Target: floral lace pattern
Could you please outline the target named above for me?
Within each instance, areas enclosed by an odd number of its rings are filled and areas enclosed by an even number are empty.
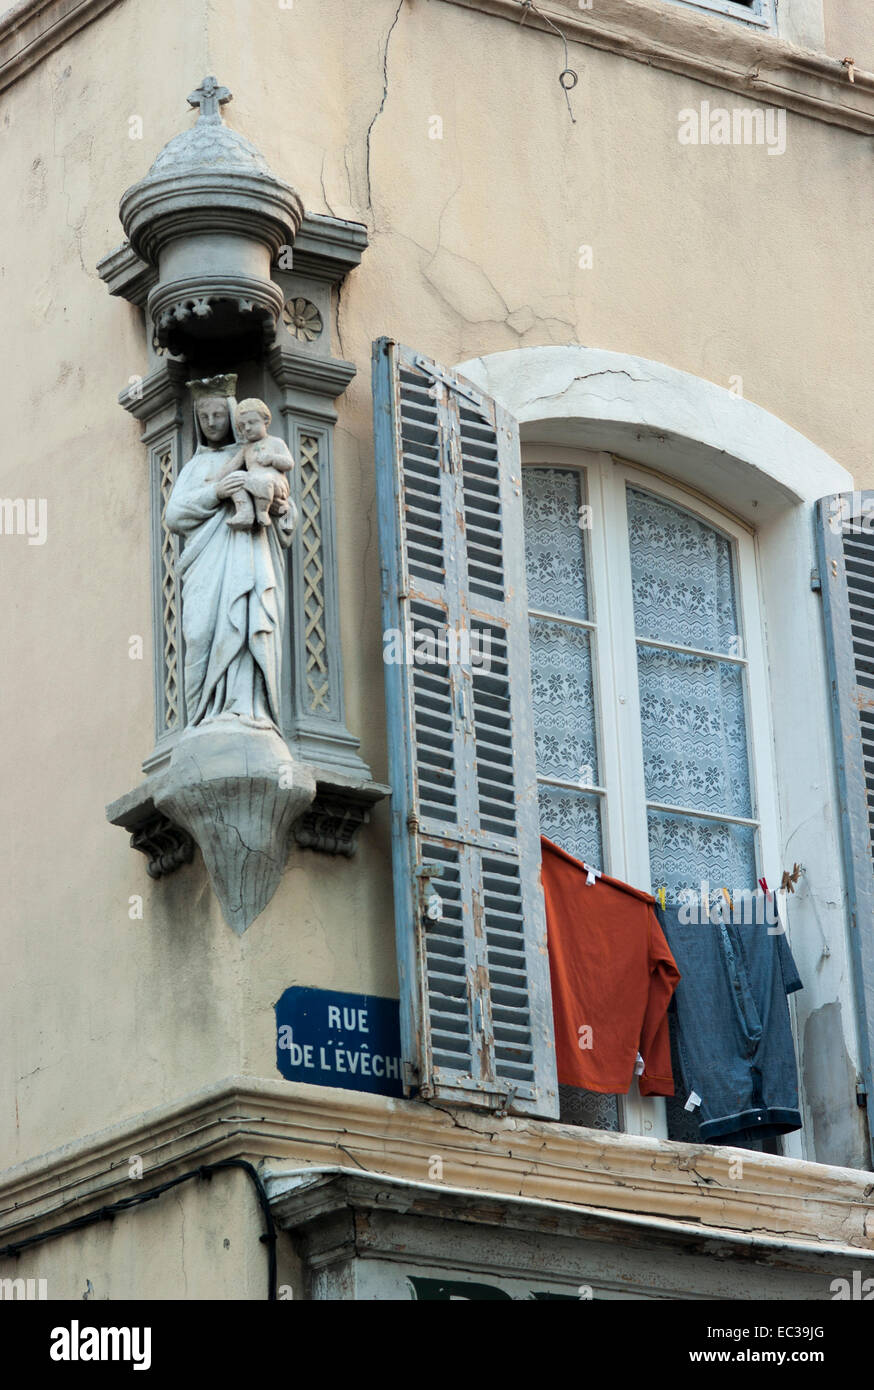
[[[566,623],[532,617],[530,627],[532,700],[538,775],[585,786],[598,783],[597,743],[590,631]],[[523,468],[523,492],[527,581],[530,608],[584,620],[588,618],[588,587],[581,521],[582,477],[578,470],[538,467]],[[541,832],[568,852],[600,866],[602,857],[601,812],[598,797],[541,784],[538,789]]]
[[[582,619],[588,619],[588,591],[581,525],[581,474],[576,470],[534,467],[522,469],[527,584],[530,608]]]
[[[740,817],[753,817],[752,792],[746,722],[743,668],[730,662],[647,646],[645,638],[736,656],[741,654],[731,542],[714,528],[658,497],[630,488],[627,492],[645,782],[647,800]],[[698,890],[704,878],[715,888],[755,886],[755,840],[753,828],[650,810],[648,817],[652,883],[675,901],[683,888]]]
[[[649,494],[628,487],[627,498],[636,635],[730,655],[740,655],[738,622],[735,601],[731,543],[726,537],[682,509]]]
[[[531,678],[538,774],[576,783],[592,784],[598,781],[592,668],[589,631],[569,625],[536,618],[530,620]]]
[[[740,816],[751,817],[751,789],[746,732],[742,670],[735,665],[638,644],[638,671],[647,800]]]
[[[538,797],[541,833],[570,854],[596,867],[600,867],[603,863],[600,798],[541,784],[538,788]]]
[[[751,827],[651,811],[648,815],[649,845],[653,890],[665,886],[668,901],[677,902],[683,890],[691,890],[698,896],[703,880],[709,882],[712,902],[723,885],[730,889],[756,888],[754,831]]]

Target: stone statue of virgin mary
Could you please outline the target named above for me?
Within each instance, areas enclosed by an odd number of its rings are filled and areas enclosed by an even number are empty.
[[[268,478],[272,503],[261,508],[263,520],[240,527],[233,498],[241,490],[263,489],[266,470],[256,447],[270,413],[260,400],[244,403],[258,410],[238,414],[255,442],[237,439],[236,377],[229,375],[189,383],[193,393],[197,449],[178,475],[165,509],[166,526],[184,539],[176,569],[181,581],[185,668],[186,725],[172,751],[167,768],[155,775],[154,806],[196,840],[227,921],[239,934],[271,899],[286,864],[290,828],[314,799],[316,787],[313,771],[294,758],[282,735],[282,651],[287,602],[286,551],[293,535],[295,516],[286,476],[274,469]],[[275,456],[283,440],[263,440]]]
[[[165,510],[167,528],[184,539],[177,567],[182,589],[182,624],[185,646],[184,683],[187,727],[196,726],[217,718],[237,718],[254,726],[281,729],[282,652],[287,596],[287,568],[285,554],[294,533],[286,517],[274,516],[269,524],[240,529],[227,525],[233,516],[233,497],[245,487],[246,472],[227,469],[244,442],[238,437],[236,425],[236,375],[224,375],[187,383],[192,390],[197,449],[178,475]],[[282,477],[287,500],[289,483]]]

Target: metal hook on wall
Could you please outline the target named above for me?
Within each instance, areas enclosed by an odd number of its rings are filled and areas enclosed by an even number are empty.
[[[562,40],[564,47],[564,59],[565,65],[558,78],[563,91],[572,123],[576,123],[569,94],[576,86],[579,80],[579,74],[569,66],[569,51],[567,41],[563,33],[548,16],[538,9],[533,0],[520,0],[523,11],[520,27],[526,21],[529,11],[533,10]]]

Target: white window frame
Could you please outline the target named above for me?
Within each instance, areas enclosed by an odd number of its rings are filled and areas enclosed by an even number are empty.
[[[774,0],[755,0],[751,6],[736,3],[732,0],[669,0],[669,2],[705,14],[717,14],[759,28],[776,32],[776,16]]]
[[[644,769],[626,496],[627,485],[638,487],[688,511],[726,536],[732,544],[743,663],[746,671],[745,704],[751,784],[752,818],[758,821],[756,837],[757,876],[764,874],[773,888],[778,884],[780,833],[768,682],[765,630],[755,532],[748,524],[709,502],[698,493],[647,468],[604,453],[545,444],[525,444],[522,453],[523,466],[552,466],[584,472],[583,495],[591,510],[591,530],[582,532],[588,569],[589,623],[593,632],[592,651],[596,741],[599,756],[598,785],[603,788],[602,837],[606,872],[639,888],[651,891]],[[664,1099],[640,1097],[636,1079],[629,1094],[619,1098],[623,1132],[668,1138]]]

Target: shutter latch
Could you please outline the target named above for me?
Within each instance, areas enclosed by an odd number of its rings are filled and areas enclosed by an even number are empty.
[[[443,869],[441,865],[419,865],[414,869],[414,874],[417,884],[419,917],[434,922],[442,920],[442,899],[431,883],[431,878],[442,877]]]

